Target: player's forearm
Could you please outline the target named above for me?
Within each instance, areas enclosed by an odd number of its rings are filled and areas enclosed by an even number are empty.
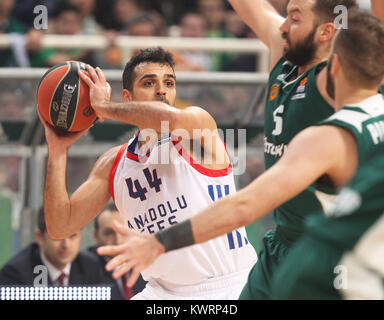
[[[246,187],[234,194],[217,201],[186,222],[181,223],[159,232],[160,236],[156,235],[167,251],[176,249],[197,243],[201,243],[230,232],[240,227],[245,226],[258,220],[266,215],[283,203],[295,196],[306,188],[311,183],[295,181],[295,174],[287,172],[286,166],[275,165],[272,169],[268,170]]]
[[[258,209],[252,206],[252,197],[248,194],[241,191],[233,195],[224,198],[216,202],[190,219],[155,234],[159,242],[162,243],[166,251],[173,250],[191,245],[204,242],[230,232],[238,228],[249,224],[262,215],[262,212],[257,210]]]
[[[269,49],[269,65],[268,69],[271,70],[283,54],[283,48],[284,42],[280,32],[280,27],[284,22],[284,18],[280,15],[269,1],[265,0],[228,0],[241,18],[255,33],[258,37]]]
[[[238,193],[216,202],[204,210],[198,215],[191,218],[192,229],[194,241],[196,243],[201,243],[233,231],[234,230],[252,223],[256,219],[255,215],[257,208],[252,209],[250,196],[249,198],[246,194]]]
[[[228,1],[240,17],[257,35],[260,39],[262,41],[271,49],[271,48],[276,40],[272,38],[274,37],[278,38],[280,34],[279,32],[279,28],[283,20],[271,3],[266,0],[228,0]]]
[[[263,6],[267,3],[268,5],[268,0],[228,0],[228,1],[236,12],[240,17],[246,23],[250,26],[254,26],[258,24],[257,23],[256,19],[254,19],[256,14],[263,14]]]
[[[193,234],[195,243],[201,243],[219,236],[223,235],[241,227],[246,226],[260,219],[268,214],[277,207],[298,193],[298,190],[292,188],[285,193],[277,192],[281,188],[285,190],[290,188],[288,179],[279,179],[279,170],[269,170],[260,176],[246,187],[231,195],[223,198],[217,201],[197,215],[191,218]]]
[[[158,132],[161,132],[161,122],[164,121],[168,123],[171,131],[175,122],[175,118],[177,110],[165,103],[158,101],[139,102],[135,101],[130,101],[128,102],[118,103],[112,102],[100,105],[98,108],[98,113],[101,117],[123,122],[143,128],[151,128]]]
[[[70,212],[70,202],[66,187],[66,172],[67,156],[66,151],[55,149],[49,150],[46,174],[46,179],[44,193],[44,207],[47,230],[49,234],[52,238],[64,238],[68,235],[66,231],[69,229],[68,223]]]

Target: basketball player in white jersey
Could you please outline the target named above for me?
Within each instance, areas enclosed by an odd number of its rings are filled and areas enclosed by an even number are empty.
[[[59,136],[45,123],[45,130],[49,151],[44,198],[44,204],[49,214],[46,218],[48,232],[54,238],[63,238],[84,227],[104,208],[111,196],[120,212],[124,215],[127,227],[146,234],[153,234],[189,218],[219,198],[235,192],[231,161],[224,144],[219,135],[215,121],[206,111],[198,107],[191,107],[181,110],[173,107],[176,96],[176,82],[172,55],[160,48],[143,50],[128,62],[123,73],[123,103],[109,102],[110,88],[101,70],[88,67],[91,78],[79,73],[83,80],[89,85],[91,99],[99,119],[107,118],[135,125],[140,129],[129,142],[108,151],[99,158],[86,181],[69,198],[65,183],[67,150],[84,132]],[[237,299],[246,281],[250,269],[257,259],[256,253],[247,239],[245,229],[241,228],[203,244],[171,252],[160,257],[153,265],[142,272],[143,278],[148,281],[146,288],[133,299]],[[126,273],[130,268],[121,268],[114,271],[113,275],[116,279]],[[203,135],[197,129],[205,130]]]

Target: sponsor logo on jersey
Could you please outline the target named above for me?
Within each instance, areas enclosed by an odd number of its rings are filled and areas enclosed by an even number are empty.
[[[278,94],[279,88],[280,87],[276,84],[274,84],[271,89],[270,91],[270,95],[269,100],[271,101],[275,100]]]
[[[300,86],[304,86],[305,88],[305,84],[306,85],[308,81],[308,77],[306,77],[302,79],[300,83]]]
[[[180,214],[182,211],[188,207],[186,200],[184,195],[176,197],[174,200],[166,201],[150,208],[143,214],[139,214],[132,219],[128,220],[128,227],[139,231],[152,234],[156,232],[164,229],[171,225],[178,223],[176,215]]]
[[[292,97],[291,100],[294,100],[303,99],[307,96],[306,95],[305,93],[300,93],[302,94],[297,94]]]
[[[291,100],[295,100],[302,99],[306,97],[305,91],[307,82],[308,81],[308,77],[306,77],[301,80],[299,85],[296,91],[296,93],[291,99]]]
[[[278,145],[274,145],[273,143],[269,142],[268,141],[266,137],[264,139],[264,153],[267,154],[277,157],[282,157],[287,147],[287,145],[283,143]]]

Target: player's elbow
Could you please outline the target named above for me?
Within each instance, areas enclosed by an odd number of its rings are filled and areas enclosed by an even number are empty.
[[[191,140],[191,130],[189,130],[191,122],[186,116],[185,114],[186,113],[181,110],[173,109],[167,114],[167,119],[169,126],[169,130],[173,137],[182,138],[180,139],[187,140]]]
[[[53,228],[55,227],[49,226],[47,224],[47,233],[49,237],[53,240],[61,240],[67,238],[68,236],[67,232],[58,228]]]
[[[64,239],[68,237],[73,234],[73,226],[70,220],[70,206],[60,201],[58,202],[62,205],[53,205],[47,201],[44,204],[44,219],[43,223],[38,223],[46,229],[47,233],[51,239],[58,240]]]
[[[69,230],[68,225],[60,225],[60,223],[56,222],[51,222],[48,218],[45,222],[46,228],[47,233],[50,238],[54,240],[59,240],[67,238],[72,234],[74,233]]]
[[[64,234],[56,232],[57,231],[53,231],[49,229],[47,229],[47,233],[50,239],[55,240],[61,240],[66,238],[66,236]]]
[[[173,132],[176,128],[177,129],[180,122],[181,114],[180,110],[170,106],[167,104],[163,102],[157,102],[160,107],[161,105],[161,107],[157,109],[157,112],[156,117],[158,118],[159,122],[161,125],[161,130],[169,130],[169,132]]]

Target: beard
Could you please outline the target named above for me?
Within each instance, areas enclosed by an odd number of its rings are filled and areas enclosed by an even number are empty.
[[[317,46],[314,41],[315,36],[317,29],[317,25],[315,25],[312,31],[303,40],[299,41],[296,45],[292,46],[289,38],[287,33],[283,33],[282,36],[285,40],[286,39],[290,47],[285,49],[283,55],[285,59],[298,66],[304,66],[311,62],[315,57],[317,49]]]
[[[327,67],[327,78],[326,89],[327,93],[333,101],[335,98],[335,87],[333,78],[331,74],[331,70],[333,61],[333,55],[329,60]]]

